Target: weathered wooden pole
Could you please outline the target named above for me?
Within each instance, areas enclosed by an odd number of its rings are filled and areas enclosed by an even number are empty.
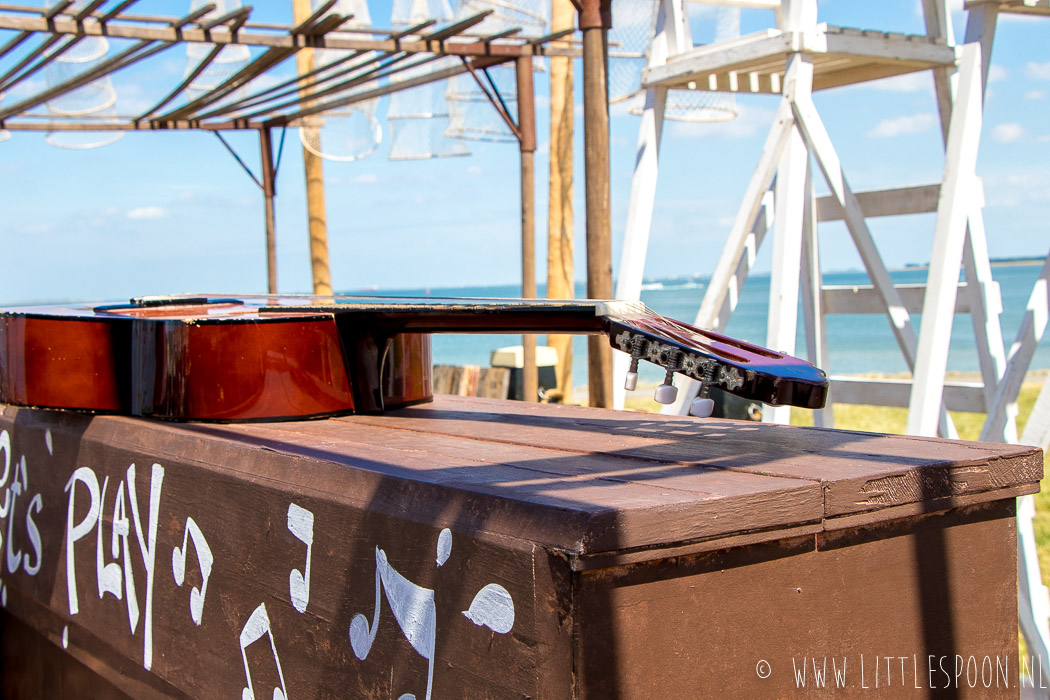
[[[612,295],[609,136],[609,116],[607,71],[608,63],[607,37],[611,22],[611,0],[574,0],[578,10],[579,27],[583,35],[585,185],[587,270],[587,297],[594,299],[609,299]],[[588,380],[590,405],[604,407],[612,406],[612,367],[610,346],[597,336],[588,336]]]
[[[306,188],[309,242],[312,273],[313,293],[317,295],[332,295],[328,249],[324,185],[323,162],[321,158],[304,146],[303,154]],[[314,70],[314,58],[313,49],[307,48],[296,53],[298,74],[302,75]],[[298,24],[309,18],[312,13],[310,0],[292,0],[293,10],[293,21]],[[305,140],[311,143],[320,144],[319,134],[315,133]],[[302,126],[301,129],[319,131],[319,126]]]
[[[265,219],[267,262],[268,294],[277,294],[276,240],[275,235],[275,220],[274,199],[276,191],[271,131],[268,127],[263,127],[259,129],[260,139],[260,153],[262,165],[262,184],[265,206]]]
[[[550,130],[547,298],[566,299],[575,297],[574,273],[573,210],[574,69],[572,57],[552,56],[550,60]],[[558,359],[557,382],[558,389],[566,400],[572,397],[572,335],[547,335],[547,343],[556,350]],[[574,27],[575,11],[569,0],[552,0],[552,32],[556,33]]]
[[[516,59],[516,77],[520,155],[521,163],[521,239],[522,261],[522,297],[527,298],[536,298],[535,251],[534,154],[536,147],[535,111],[532,56],[522,56]],[[538,401],[538,372],[536,364],[536,334],[525,334],[523,338],[523,400],[528,401]]]

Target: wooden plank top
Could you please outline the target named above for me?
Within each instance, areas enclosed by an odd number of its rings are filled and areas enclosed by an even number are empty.
[[[781,93],[788,58],[795,52],[807,53],[814,66],[813,90],[819,90],[894,76],[941,66],[952,66],[955,62],[955,49],[924,35],[911,35],[838,27],[822,24],[810,31],[764,30],[729,41],[699,46],[689,51],[669,58],[665,64],[643,70],[643,86],[773,94]]]
[[[970,10],[970,9],[983,4],[990,4],[995,5],[999,13],[1020,14],[1024,14],[1040,16],[1050,16],[1050,2],[1047,0],[966,0],[965,5],[965,9]]]
[[[439,397],[435,403],[402,410],[383,416],[356,416],[337,420],[428,433],[642,460],[820,484],[823,492],[821,520],[910,503],[974,497],[986,492],[986,501],[1002,497],[988,492],[1017,487],[1037,491],[1042,474],[1042,453],[1030,447],[765,424],[748,422],[604,411],[573,406],[516,404],[475,398]],[[645,482],[652,487],[660,482],[660,477]]]
[[[191,461],[216,474],[241,480],[247,489],[257,483],[422,523],[454,517],[460,528],[531,542],[577,559],[614,554],[653,559],[682,546],[731,547],[734,538],[769,539],[836,528],[838,521],[891,519],[906,506],[921,512],[1035,492],[1042,474],[1041,452],[1033,448],[781,426],[711,419],[705,420],[441,395],[432,403],[375,416],[355,416],[313,421],[237,424],[167,423],[129,418],[4,408],[3,415],[20,423],[47,423],[53,431],[62,425],[93,444],[115,446],[146,458]]]

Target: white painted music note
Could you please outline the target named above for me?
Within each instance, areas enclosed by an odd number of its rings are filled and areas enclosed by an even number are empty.
[[[380,619],[381,593],[385,592],[387,601],[404,635],[414,649],[428,661],[427,700],[431,698],[434,664],[437,614],[434,591],[411,582],[392,567],[385,552],[377,546],[376,551],[375,605],[371,626],[364,614],[356,614],[352,619],[349,631],[351,646],[358,659],[364,660],[369,653],[376,637]],[[514,625],[514,606],[510,593],[499,584],[489,584],[480,590],[464,615],[478,626],[484,625],[500,635],[509,632]],[[439,534],[436,553],[436,562],[439,567],[446,563],[452,553],[451,531],[446,528]],[[415,695],[407,693],[400,696],[398,700],[415,700]]]
[[[294,569],[290,572],[289,581],[291,602],[298,612],[304,613],[308,605],[310,592],[310,578],[314,523],[314,516],[312,512],[301,507],[294,503],[290,503],[287,515],[287,526],[290,532],[298,539],[307,545],[305,564],[305,574],[298,569]]]
[[[463,615],[479,626],[485,626],[500,634],[505,634],[513,627],[514,619],[514,607],[512,597],[506,589],[496,583],[490,583],[480,590],[475,596],[467,611],[463,611]]]
[[[433,674],[433,661],[436,631],[436,606],[434,600],[434,591],[414,584],[390,566],[385,552],[376,547],[376,586],[375,609],[371,626],[363,614],[357,614],[352,620],[349,633],[352,648],[359,659],[364,660],[368,654],[376,637],[380,615],[381,589],[385,592],[388,603],[403,633],[414,649],[428,661],[428,678],[426,698],[430,699]],[[414,700],[415,696],[411,694],[403,694],[398,700]]]
[[[202,582],[200,588],[193,586],[190,592],[190,611],[192,620],[197,626],[201,625],[203,609],[207,592],[208,583],[214,561],[210,547],[203,533],[191,516],[187,518],[182,547],[174,547],[172,555],[172,569],[175,582],[180,588],[184,583],[188,541],[192,539],[202,577]]]
[[[247,657],[246,648],[266,634],[269,638],[270,644],[276,665],[281,686],[273,689],[273,700],[287,700],[287,692],[280,662],[275,645],[269,618],[266,610],[265,603],[261,603],[254,611],[242,629],[240,636],[240,645],[247,683],[247,687],[242,690],[242,700],[255,700],[255,694]]]
[[[441,567],[448,559],[451,553],[452,542],[451,541],[451,532],[449,528],[444,528],[439,534],[437,549],[437,553],[436,562],[438,567]]]

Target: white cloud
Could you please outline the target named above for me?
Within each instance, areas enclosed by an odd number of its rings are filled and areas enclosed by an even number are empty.
[[[1040,166],[1022,167],[1012,166],[1005,169],[990,172],[983,176],[987,201],[985,206],[1009,208],[1022,206],[1035,203],[1043,206],[1045,202],[1050,201],[1050,167]]]
[[[920,133],[933,128],[938,124],[938,119],[934,114],[928,113],[917,114],[917,115],[900,117],[881,121],[875,128],[866,134],[871,138],[888,138],[903,135]]]
[[[1000,124],[994,127],[990,135],[994,141],[1004,144],[1017,142],[1022,140],[1027,136],[1026,131],[1022,125],[1016,122]]]
[[[157,206],[146,206],[132,209],[126,212],[125,216],[129,219],[141,220],[146,219],[160,219],[168,217],[168,212],[164,208]]]
[[[1039,90],[1037,89],[1028,91],[1023,94],[1023,98],[1027,100],[1041,100],[1046,98],[1047,94],[1046,90]]]
[[[988,73],[988,82],[991,83],[1005,81],[1009,76],[1009,71],[997,64],[994,64],[990,66]]]
[[[350,182],[354,184],[373,184],[378,182],[378,177],[373,173],[363,173],[352,178],[351,178]]]
[[[1050,62],[1038,63],[1033,61],[1026,64],[1026,74],[1029,79],[1038,80],[1050,80]]]

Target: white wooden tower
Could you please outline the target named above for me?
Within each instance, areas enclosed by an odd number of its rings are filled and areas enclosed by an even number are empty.
[[[1049,0],[970,0],[965,43],[956,47],[945,0],[922,0],[927,34],[915,36],[832,27],[817,22],[816,0],[708,0],[713,3],[774,10],[777,28],[729,42],[692,47],[681,0],[661,0],[656,34],[643,75],[645,101],[616,297],[639,298],[656,189],[663,108],[667,90],[679,87],[779,95],[778,111],[695,320],[696,326],[724,330],[764,238],[772,236],[773,254],[766,346],[794,354],[801,294],[808,360],[828,370],[825,318],[830,313],[885,314],[914,379],[874,380],[832,376],[829,407],[815,414],[816,425],[833,426],[830,401],[908,407],[908,433],[957,437],[946,409],[989,413],[981,440],[1016,442],[1016,397],[1033,351],[1046,326],[1050,294],[1050,256],[1035,287],[1021,332],[1006,356],[999,319],[1001,300],[991,273],[982,214],[983,193],[976,169],[983,105],[997,14],[1011,12],[1050,16]],[[812,99],[812,91],[921,71],[932,72],[945,150],[943,177],[939,183],[868,192],[854,192]],[[916,286],[894,285],[868,228],[868,217],[936,212],[927,284]],[[1047,620],[1050,604],[1040,577],[1031,525],[1034,508],[1030,499],[1019,504],[1019,572],[1021,625],[1032,653],[1039,655],[1044,675],[1050,677]],[[816,224],[825,221],[844,221],[872,284],[868,288],[823,286]],[[945,383],[950,331],[956,313],[971,315],[983,381]],[[1024,438],[1030,442],[1050,443],[1050,382],[1041,393]],[[686,414],[700,386],[692,380],[680,383],[677,398],[664,412]],[[831,194],[815,197],[813,162]],[[763,415],[768,422],[788,422],[788,409],[776,408]],[[616,357],[617,376],[626,373],[626,358]],[[623,406],[622,381],[617,381],[616,405]],[[911,318],[921,312],[921,329]],[[966,282],[958,283],[960,266]]]
[[[818,23],[815,0],[723,0],[727,3],[774,10],[778,27],[725,43],[691,47],[680,0],[662,0],[658,29],[643,78],[646,96],[617,292],[619,298],[638,297],[657,181],[662,104],[668,88],[684,87],[779,96],[779,109],[696,318],[697,326],[724,329],[769,226],[774,241],[767,346],[794,353],[799,295],[803,302],[808,358],[827,369],[827,341],[823,325],[827,313],[885,313],[892,329],[915,381],[882,382],[832,377],[832,401],[910,406],[909,432],[956,436],[944,407],[982,411],[992,398],[1005,363],[998,313],[998,290],[991,278],[980,210],[980,183],[975,174],[984,75],[979,47],[955,47],[945,0],[924,0],[927,34],[914,36],[834,27]],[[813,91],[921,71],[933,72],[947,153],[942,183],[870,192],[853,192],[812,98]],[[895,287],[870,232],[866,217],[937,211],[931,258],[933,262],[926,290]],[[865,290],[823,287],[816,233],[818,221],[844,220],[873,286]],[[984,383],[944,384],[949,330],[957,308],[972,314]],[[685,414],[699,385],[683,382],[676,402],[665,410]],[[831,195],[816,199],[811,161],[817,164]],[[787,409],[766,411],[767,421],[787,422]],[[816,415],[818,425],[833,425],[830,406]],[[956,270],[965,259],[967,285],[958,286]],[[917,330],[911,315],[920,311],[930,321]],[[1012,416],[1005,427],[1009,438]]]

